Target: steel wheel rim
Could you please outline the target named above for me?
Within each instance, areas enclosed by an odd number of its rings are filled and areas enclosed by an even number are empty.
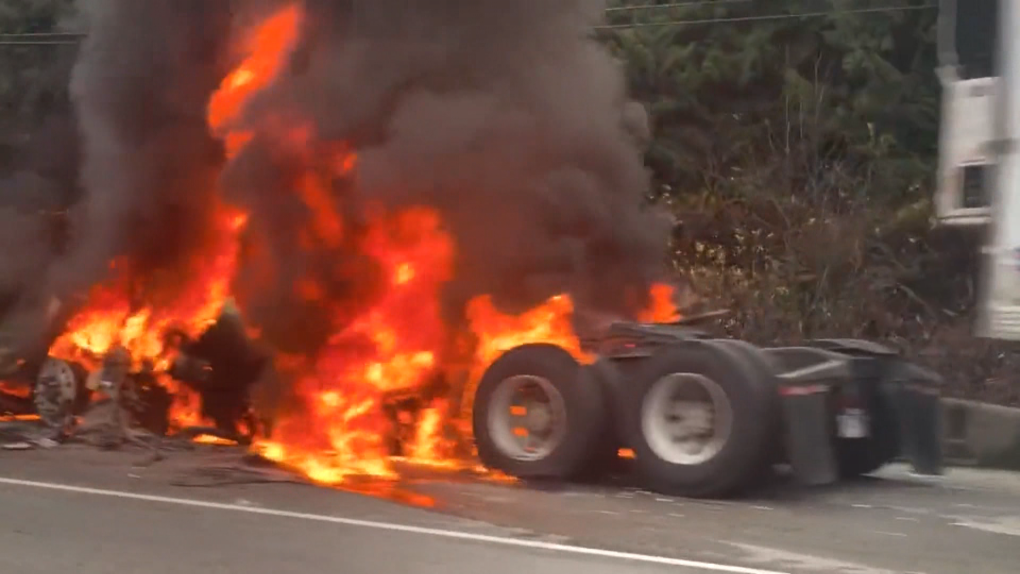
[[[657,457],[671,464],[690,466],[703,464],[718,455],[731,437],[733,424],[733,412],[730,400],[720,385],[710,378],[694,373],[673,373],[662,377],[653,384],[643,399],[641,415],[641,429],[648,446]]]
[[[34,390],[33,400],[37,413],[44,422],[51,425],[62,425],[71,414],[72,408],[77,396],[78,386],[77,376],[69,363],[62,360],[50,358],[43,363],[38,374]]]
[[[501,381],[490,399],[487,421],[489,436],[500,451],[507,456],[517,461],[536,461],[546,458],[561,444],[567,429],[567,415],[563,396],[548,379],[533,375],[516,375]]]

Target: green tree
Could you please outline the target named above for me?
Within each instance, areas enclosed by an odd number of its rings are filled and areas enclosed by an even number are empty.
[[[659,176],[680,191],[726,191],[727,182],[740,181],[752,167],[758,171],[765,162],[789,177],[808,175],[811,169],[831,169],[831,162],[872,172],[882,188],[861,190],[881,193],[883,199],[898,200],[905,192],[920,191],[934,156],[938,116],[938,88],[935,76],[934,36],[936,13],[932,10],[910,10],[867,13],[833,12],[829,16],[754,20],[759,17],[868,8],[868,2],[775,1],[771,2],[691,2],[690,6],[625,11],[618,9],[648,4],[642,0],[616,2],[609,14],[609,26],[635,26],[605,30],[603,37],[626,64],[634,95],[648,106],[656,139],[649,152],[649,162]],[[882,6],[919,7],[919,2],[886,2]]]
[[[816,336],[860,336],[885,340],[927,360],[958,384],[950,391],[1005,402],[1020,401],[1018,381],[992,388],[986,382],[1016,370],[1007,353],[971,335],[978,237],[932,228],[930,198],[936,156],[940,96],[936,68],[935,35],[937,12],[921,0],[760,0],[673,1],[619,0],[611,3],[607,25],[598,33],[626,68],[632,94],[648,108],[653,137],[646,159],[655,177],[654,199],[671,208],[679,222],[674,237],[676,267],[708,306],[728,306],[736,312],[726,326],[734,335],[767,343]],[[822,12],[805,18],[782,16]]]

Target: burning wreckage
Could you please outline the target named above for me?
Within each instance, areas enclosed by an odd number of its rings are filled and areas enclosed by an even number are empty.
[[[661,491],[696,496],[717,496],[745,489],[775,464],[789,463],[800,480],[816,485],[871,472],[905,454],[920,473],[940,473],[938,378],[878,345],[858,340],[819,340],[802,347],[760,348],[738,340],[712,338],[690,326],[698,317],[672,323],[613,322],[601,337],[587,339],[572,349],[550,343],[527,343],[507,348],[485,370],[473,394],[471,425],[478,456],[486,466],[522,478],[576,479],[606,471],[623,447],[636,453],[634,464],[644,483]],[[217,436],[249,443],[258,429],[271,436],[271,422],[252,410],[247,393],[272,364],[246,336],[239,316],[226,314],[197,341],[185,342],[167,374],[188,386],[198,398],[209,425],[180,430],[201,436]],[[130,355],[121,347],[112,349],[90,375],[81,364],[53,357],[20,363],[20,373],[36,375],[28,396],[45,424],[67,431],[96,392],[120,403],[135,423],[157,434],[169,432],[172,397],[150,365],[132,371]],[[416,432],[428,405],[452,396],[440,376],[432,384],[383,394],[378,406],[389,418],[388,456],[414,454]]]
[[[621,75],[612,59],[587,34],[603,11],[599,0],[509,4],[502,0],[447,0],[420,6],[394,0],[233,0],[94,0],[85,4],[90,31],[75,65],[71,88],[80,138],[79,197],[68,207],[67,240],[56,249],[48,238],[30,250],[21,233],[6,269],[21,269],[1,326],[10,338],[1,406],[10,413],[34,411],[57,432],[72,431],[78,416],[104,396],[133,424],[158,434],[205,433],[230,438],[319,483],[337,484],[354,475],[393,476],[393,456],[450,467],[469,459],[519,478],[573,479],[604,471],[625,447],[640,481],[657,490],[695,496],[726,496],[756,483],[774,464],[787,463],[804,482],[815,484],[869,472],[902,454],[922,473],[940,473],[938,378],[874,343],[823,339],[795,347],[763,348],[706,334],[678,314],[664,270],[670,223],[642,204],[649,182],[640,151],[649,126],[639,106],[628,104]]]

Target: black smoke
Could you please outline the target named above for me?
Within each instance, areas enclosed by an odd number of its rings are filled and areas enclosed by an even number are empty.
[[[643,111],[628,102],[622,69],[590,35],[605,9],[601,0],[306,0],[301,39],[279,81],[252,101],[240,123],[257,135],[239,156],[227,162],[221,143],[209,134],[206,119],[207,100],[239,58],[238,43],[252,23],[288,3],[282,0],[91,0],[83,3],[88,31],[71,82],[80,146],[77,179],[82,195],[69,214],[68,249],[35,273],[44,295],[22,310],[40,316],[50,295],[67,302],[108,277],[110,260],[125,259],[137,278],[139,298],[157,297],[173,284],[150,285],[151,276],[187,281],[187,262],[202,250],[216,197],[250,211],[249,237],[235,289],[247,319],[261,328],[268,344],[289,351],[312,351],[338,326],[320,306],[294,297],[294,280],[312,274],[324,286],[332,309],[347,308],[351,317],[371,296],[378,272],[360,250],[367,206],[378,204],[392,211],[423,204],[439,209],[458,246],[455,276],[445,294],[445,307],[455,321],[469,298],[487,292],[506,311],[520,311],[562,291],[572,294],[582,310],[630,316],[645,303],[647,287],[663,273],[669,223],[643,204],[650,179],[642,163],[642,143],[648,132]],[[324,144],[344,142],[359,152],[356,175],[332,180],[330,190],[345,221],[345,244],[310,253],[297,248],[303,230],[310,226],[311,212],[289,190],[304,168],[267,126],[270,119],[293,117],[307,121]]]
[[[355,181],[338,181],[334,191],[346,210],[354,203],[350,225],[358,230],[357,205],[377,201],[394,211],[413,204],[439,207],[458,244],[456,276],[446,293],[447,310],[455,318],[470,297],[487,292],[504,311],[522,311],[557,293],[570,292],[581,308],[627,316],[643,305],[649,284],[662,276],[669,223],[642,205],[650,181],[643,165],[641,143],[648,133],[643,110],[628,103],[622,69],[591,36],[591,27],[599,22],[605,3],[598,0],[519,1],[491,0],[448,0],[429,2],[308,0],[303,41],[294,54],[288,73],[248,106],[250,126],[276,112],[309,119],[321,140],[350,143],[360,154]],[[279,186],[291,180],[290,164],[269,136],[254,143],[225,173],[230,200],[249,207],[275,254],[275,268],[303,274],[317,262],[294,258],[293,240],[308,221],[299,208],[282,204]],[[294,317],[311,326],[318,315],[305,304],[281,294],[292,282],[283,279],[274,289],[259,288],[244,304],[264,323],[278,325],[281,340],[294,341]],[[364,265],[350,265],[339,277],[332,271],[320,275],[338,296],[350,296],[371,272]]]
[[[159,299],[186,279],[187,262],[196,256],[209,227],[210,207],[223,161],[222,151],[205,127],[205,103],[229,65],[228,50],[231,13],[229,4],[199,0],[91,0],[78,3],[89,32],[80,49],[70,78],[73,129],[63,129],[63,136],[74,141],[74,154],[66,155],[59,176],[73,179],[58,186],[75,194],[64,203],[62,248],[37,259],[31,283],[5,318],[26,354],[45,347],[54,330],[53,301],[60,301],[58,317],[71,315],[91,286],[109,279],[111,261],[122,260],[131,271],[138,299]],[[31,258],[15,244],[4,241],[6,258]],[[173,285],[156,285],[150,279],[157,270],[165,277],[179,270]]]
[[[200,0],[160,0],[141,2],[122,0],[95,0],[84,3],[90,32],[73,73],[71,88],[76,107],[83,152],[80,180],[86,194],[76,214],[74,248],[54,271],[54,280],[59,291],[78,290],[102,279],[111,260],[127,256],[141,282],[150,272],[179,265],[204,245],[223,161],[222,151],[206,127],[206,103],[227,69],[231,11],[227,4]]]

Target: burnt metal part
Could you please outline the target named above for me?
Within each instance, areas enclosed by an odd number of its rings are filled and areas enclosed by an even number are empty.
[[[40,367],[32,393],[34,407],[41,420],[50,427],[59,431],[65,431],[72,425],[74,416],[88,401],[88,391],[85,386],[86,373],[80,365],[55,358],[47,358]]]
[[[404,445],[409,444],[413,441],[416,425],[422,411],[429,403],[424,393],[417,393],[412,389],[401,389],[385,393],[382,399],[382,409],[384,414],[390,421],[393,429],[388,437],[388,449],[391,456],[405,456]]]
[[[132,359],[127,350],[121,347],[115,347],[104,356],[100,369],[94,372],[89,378],[90,385],[95,387],[101,398],[90,406],[90,414],[93,420],[88,422],[89,416],[84,417],[87,422],[75,429],[75,434],[103,448],[117,448],[126,443],[137,445],[150,450],[152,454],[152,461],[160,460],[162,456],[157,443],[150,443],[143,439],[144,433],[140,433],[131,428],[133,415],[131,408],[138,400],[136,378],[139,374],[132,372]],[[144,365],[141,374],[151,373],[151,365]]]
[[[173,398],[167,390],[158,383],[154,374],[147,369],[130,375],[126,383],[122,404],[130,413],[136,425],[156,435],[161,436],[165,435],[169,429],[169,411]]]
[[[213,326],[194,341],[177,332],[168,335],[168,343],[180,351],[179,360],[170,371],[171,376],[195,389],[201,396],[204,415],[214,420],[221,432],[238,432],[238,422],[246,423],[249,430],[258,426],[252,421],[249,391],[269,361],[246,334],[238,317],[224,313]],[[8,374],[7,380],[14,382],[23,381],[33,394],[28,400],[0,391],[0,413],[21,414],[38,414],[50,426],[64,431],[89,404],[88,373],[80,365],[45,356],[46,347],[58,336],[75,305],[63,305],[58,308],[46,342],[30,349],[17,349],[0,343],[0,372]],[[164,435],[169,429],[168,416],[173,397],[156,380],[151,368],[143,366],[139,371],[127,373],[118,399],[136,424],[156,434]],[[72,393],[68,372],[73,372],[76,384]]]
[[[248,336],[240,317],[226,312],[211,327],[195,340],[190,340],[178,333],[176,343],[181,351],[170,371],[170,375],[193,389],[201,396],[202,415],[212,420],[220,432],[227,436],[237,435],[244,440],[251,439],[250,432],[258,426],[252,414],[251,390],[270,364],[269,356],[261,351]],[[248,429],[249,433],[241,433],[243,426]]]
[[[129,395],[131,384],[130,374],[131,368],[131,357],[125,349],[118,347],[108,352],[104,358],[100,369],[96,371],[89,377],[91,384],[108,405],[106,410],[107,418],[94,426],[95,441],[102,447],[113,448],[128,440],[129,415],[125,407],[130,399]]]
[[[25,383],[27,390],[27,394],[6,392],[4,389],[0,388],[0,415],[25,415],[34,414],[35,410],[31,396],[33,385],[30,383]]]
[[[22,363],[18,360],[19,358],[14,350],[10,347],[0,338],[0,377],[7,379],[17,376],[21,368]]]
[[[388,438],[388,450],[392,456],[405,456],[404,445],[409,444],[413,440],[422,411],[432,405],[436,400],[450,396],[451,392],[451,386],[443,373],[436,373],[423,386],[389,391],[382,396],[382,405],[383,411],[393,426],[393,431]]]
[[[8,395],[0,391],[0,416],[16,416],[34,414],[34,409],[30,400],[20,398]]]
[[[186,381],[193,384],[200,385],[208,383],[212,377],[212,367],[209,361],[183,353],[176,357],[171,367],[170,372],[172,377],[180,381]]]

